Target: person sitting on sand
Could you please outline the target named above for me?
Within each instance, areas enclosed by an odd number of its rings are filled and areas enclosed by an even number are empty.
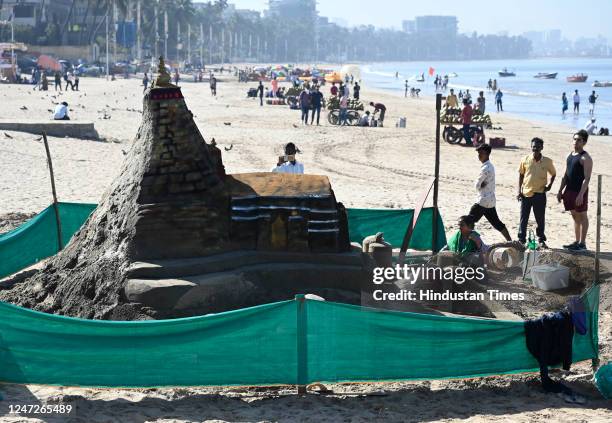
[[[59,104],[58,104],[55,109],[53,119],[56,120],[70,120],[69,116],[68,115],[68,104],[67,102],[63,102]]]
[[[457,97],[454,92],[454,89],[451,88],[449,94],[446,99],[446,108],[458,108],[458,101]]]
[[[383,103],[378,103],[370,102],[370,106],[374,107],[374,116],[377,112],[381,112],[378,118],[379,124],[382,128],[386,111],[386,107]]]
[[[459,218],[458,223],[459,229],[452,235],[448,239],[447,245],[443,249],[454,253],[457,259],[461,262],[470,266],[482,266],[484,262],[483,254],[486,253],[487,247],[481,238],[479,233],[474,230],[475,226],[475,219],[470,215],[464,215]]]
[[[303,164],[299,162],[295,159],[295,155],[299,152],[299,150],[294,143],[290,142],[285,145],[285,156],[280,156],[276,167],[274,167],[271,171],[275,173],[303,174],[304,174],[304,168]]]
[[[369,127],[370,125],[370,112],[368,111],[366,111],[364,115],[360,118],[358,125],[358,126],[365,127]]]
[[[588,121],[584,128],[589,135],[595,135],[597,130],[596,119],[595,117],[592,117],[589,122]]]

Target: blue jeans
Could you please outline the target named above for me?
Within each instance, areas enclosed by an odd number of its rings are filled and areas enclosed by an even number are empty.
[[[339,125],[347,124],[347,108],[340,108],[339,115]]]
[[[469,128],[470,130],[470,124],[464,124],[463,127],[463,133],[466,144],[470,145],[473,144],[470,134]]]
[[[309,109],[308,107],[301,107],[302,116],[301,117],[302,123],[303,121],[306,125],[308,123]]]

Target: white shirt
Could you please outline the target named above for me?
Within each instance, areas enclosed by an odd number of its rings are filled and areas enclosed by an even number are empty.
[[[485,208],[492,208],[496,206],[495,189],[495,169],[493,165],[490,161],[487,161],[482,164],[479,175],[475,183],[475,187],[478,192],[477,204]],[[484,182],[484,187],[482,186]]]
[[[576,103],[580,103],[580,98],[579,94],[574,94],[573,98],[573,102]]]
[[[589,135],[594,135],[597,128],[596,124],[594,122],[590,121],[586,124],[585,129]]]
[[[272,172],[276,173],[299,174],[304,174],[304,167],[302,163],[295,161],[295,163],[286,162],[272,169]]]
[[[60,120],[64,118],[67,115],[68,111],[68,107],[62,104],[58,104],[55,109],[54,114],[54,120]]]

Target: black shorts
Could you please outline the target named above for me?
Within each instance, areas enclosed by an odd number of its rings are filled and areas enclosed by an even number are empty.
[[[495,229],[499,231],[506,229],[506,227],[502,221],[499,218],[495,207],[490,208],[486,208],[478,204],[474,204],[471,208],[469,213],[474,219],[476,223],[484,216]]]

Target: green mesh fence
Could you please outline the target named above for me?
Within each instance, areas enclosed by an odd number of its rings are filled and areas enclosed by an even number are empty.
[[[53,207],[49,206],[31,220],[10,232],[0,235],[0,278],[16,272],[58,252],[58,241],[55,211]],[[67,244],[72,236],[80,228],[96,206],[95,204],[59,203],[58,207],[62,228],[62,237],[63,245]]]
[[[161,321],[120,322],[84,320],[46,314],[0,302],[0,381],[9,382],[77,386],[116,387],[305,384],[320,381],[379,381],[468,377],[536,370],[537,363],[527,350],[522,322],[427,315],[379,310],[335,303],[306,300],[301,295],[297,300],[281,302],[207,316]],[[597,309],[599,290],[595,286],[585,296],[590,310],[587,335],[574,337],[574,362],[597,357]]]
[[[54,207],[49,206],[34,218],[13,231],[0,235],[0,278],[16,272],[58,252],[57,232]],[[367,236],[384,231],[386,240],[396,247],[400,247],[407,228],[413,217],[413,210],[386,210],[348,209],[350,241],[361,242]],[[72,236],[83,224],[89,215],[95,208],[96,204],[59,203],[58,206],[61,220],[63,245],[66,245]],[[429,208],[422,211],[411,239],[410,248],[421,250],[431,250],[431,237],[433,209]],[[438,216],[439,232],[437,249],[442,248],[446,243],[442,220]]]
[[[380,232],[384,232],[384,239],[395,247],[400,247],[402,243],[409,224],[412,220],[414,213],[414,209],[347,209],[349,228],[350,242],[361,242],[367,236]],[[416,224],[408,247],[415,250],[431,250],[432,240],[433,208],[423,208]],[[437,249],[439,250],[446,245],[444,226],[440,215],[438,212],[438,224]]]

